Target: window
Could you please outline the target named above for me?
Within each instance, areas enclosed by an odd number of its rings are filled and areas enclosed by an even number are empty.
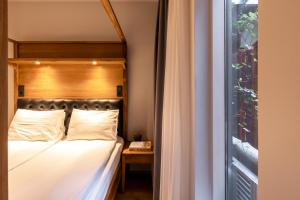
[[[257,200],[258,170],[258,138],[257,113],[258,107],[257,84],[258,54],[258,0],[226,0],[226,52],[225,56],[226,60],[225,70],[226,82],[226,136],[227,140],[226,157],[226,194],[227,200],[237,200],[241,199],[250,200]]]

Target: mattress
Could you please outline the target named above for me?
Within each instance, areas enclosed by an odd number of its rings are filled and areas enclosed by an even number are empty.
[[[92,141],[81,140],[69,141],[62,141],[56,144],[39,154],[29,161],[9,172],[9,200],[54,200],[95,199],[94,197],[98,196],[104,199],[112,178],[114,171],[118,165],[123,144],[122,140],[118,137],[118,141],[90,140]]]
[[[40,153],[46,150],[58,142],[56,141],[8,141],[8,170],[10,171],[29,161],[39,154]]]

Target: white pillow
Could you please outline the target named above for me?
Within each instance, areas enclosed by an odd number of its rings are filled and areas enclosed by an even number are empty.
[[[79,139],[88,140],[98,139],[105,140],[116,140],[117,138],[118,118],[119,112],[118,110],[96,111],[95,110],[91,111],[83,110],[73,109],[68,131],[67,138],[69,140],[81,140]]]
[[[10,126],[8,134],[9,140],[28,140],[33,141],[37,140],[41,141],[60,140],[64,136],[65,128],[64,124],[65,114],[64,110],[46,111],[36,111],[30,110],[18,109]]]

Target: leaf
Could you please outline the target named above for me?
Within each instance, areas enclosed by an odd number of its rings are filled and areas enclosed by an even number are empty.
[[[243,68],[243,65],[237,64],[232,64],[232,68],[236,69],[237,70]]]

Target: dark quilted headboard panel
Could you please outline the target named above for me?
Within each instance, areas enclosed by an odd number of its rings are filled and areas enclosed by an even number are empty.
[[[18,99],[17,104],[17,108],[23,109],[36,110],[51,110],[64,109],[66,113],[66,117],[65,121],[66,131],[67,131],[71,115],[73,108],[85,110],[104,110],[119,109],[118,134],[119,136],[123,137],[123,101],[121,100],[101,99]]]

